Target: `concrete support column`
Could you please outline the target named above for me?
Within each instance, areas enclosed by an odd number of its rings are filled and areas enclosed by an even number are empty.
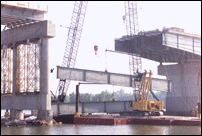
[[[16,113],[15,115],[15,110],[11,109],[10,110],[10,120],[14,120],[16,117],[15,118]]]
[[[23,110],[19,110],[11,109],[10,112],[10,120],[18,119],[19,120],[24,120],[24,111]]]
[[[51,97],[49,83],[50,83],[49,78],[50,71],[49,68],[49,38],[42,38],[41,41],[39,53],[40,53],[40,96],[38,100],[39,104],[38,103],[39,109],[38,114],[38,118],[42,120],[44,119],[49,123],[47,124],[52,125],[53,121],[52,123],[53,115],[53,111],[51,109]]]
[[[38,114],[38,110],[31,110],[31,115],[33,116],[37,116]]]
[[[22,110],[16,110],[16,119],[20,120],[24,120],[24,111]]]
[[[62,114],[60,112],[60,103],[58,101],[57,106],[57,115],[58,115]]]
[[[13,94],[15,95],[17,87],[16,89],[16,77],[17,63],[17,46],[15,43],[13,46]]]
[[[16,117],[16,109],[15,111],[16,104],[16,100],[15,99],[16,95],[14,94],[17,92],[16,88],[17,90],[16,83],[16,77],[17,63],[17,45],[15,44],[13,44],[13,95],[11,97],[13,98],[11,98],[13,101],[12,109],[10,109],[10,120],[18,119]]]
[[[166,104],[166,108],[167,112],[174,112],[180,115],[188,115],[190,114],[190,110],[196,109],[197,103],[197,94],[198,88],[197,84],[198,70],[196,67],[197,62],[188,62],[184,63],[180,63],[172,65],[159,65],[158,68],[158,74],[161,75],[167,76],[168,79],[171,80],[172,84],[171,91],[170,93],[167,93]]]

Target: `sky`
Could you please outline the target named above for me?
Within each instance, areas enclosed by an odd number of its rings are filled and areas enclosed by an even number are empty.
[[[89,1],[86,12],[77,58],[75,68],[88,69],[101,71],[105,71],[105,64],[107,61],[107,69],[109,72],[129,74],[128,59],[128,55],[107,52],[107,60],[105,57],[105,49],[115,50],[115,46],[114,39],[119,38],[126,34],[126,28],[122,18],[125,13],[124,1]],[[201,34],[201,1],[137,1],[138,13],[139,31],[142,30],[146,31],[158,29],[161,30],[165,26],[166,28],[175,27],[183,28],[186,32],[198,34]],[[64,27],[60,27],[60,25],[68,27],[70,24],[74,5],[74,1],[40,1],[39,4],[44,5],[48,5],[48,11],[45,15],[45,20],[52,20],[52,23],[56,25],[56,37],[50,40],[50,68],[55,68],[54,72],[50,74],[51,89],[54,93],[56,90],[60,79],[56,79],[56,72],[57,74],[56,66],[62,66],[63,57],[67,39],[68,29]],[[132,88],[108,85],[80,85],[80,93],[99,93],[102,91],[107,90],[111,92],[120,90],[122,87],[127,92],[132,92]],[[157,71],[158,62],[142,59],[142,70],[152,70],[154,78],[155,77],[166,79],[162,76],[158,76]],[[76,81],[72,81],[67,94],[75,92],[75,87],[78,82]],[[94,45],[98,45],[98,56],[95,56]]]

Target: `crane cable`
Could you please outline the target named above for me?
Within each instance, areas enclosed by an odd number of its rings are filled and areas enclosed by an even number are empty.
[[[105,72],[107,72],[107,50],[106,48],[105,51]],[[107,49],[108,47],[109,47],[108,45]]]
[[[99,57],[97,53],[97,49],[94,56],[95,59],[96,55],[98,59],[102,66],[103,66],[103,64]],[[89,66],[91,65],[91,62],[87,67],[89,70]]]
[[[98,55],[96,55],[98,58],[102,66],[103,66],[103,64],[100,59]]]

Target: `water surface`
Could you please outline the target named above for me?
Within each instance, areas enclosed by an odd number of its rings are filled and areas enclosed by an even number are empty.
[[[168,126],[148,125],[119,125],[115,126],[105,125],[81,125],[83,124],[72,126],[72,124],[64,124],[60,126],[50,126],[30,127],[1,127],[1,135],[103,135],[153,135],[201,135],[201,126]]]

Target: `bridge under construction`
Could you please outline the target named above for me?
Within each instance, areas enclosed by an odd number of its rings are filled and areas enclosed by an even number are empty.
[[[49,49],[50,39],[55,37],[56,26],[52,22],[51,20],[44,20],[44,14],[47,13],[47,9],[39,9],[40,6],[32,7],[29,5],[17,3],[16,4],[12,4],[1,2],[1,25],[6,25],[5,29],[1,33],[1,109],[10,109],[10,119],[24,119],[23,110],[38,110],[38,119],[44,119],[52,125],[53,112],[57,113],[60,112],[60,106],[62,106],[64,110],[68,104],[59,104],[57,108],[55,104],[51,104],[50,81],[49,76],[50,72],[49,63]],[[120,52],[124,52],[133,55],[138,54],[143,58],[159,62],[158,70],[158,74],[168,77],[166,80],[156,79],[153,80],[153,85],[162,85],[159,90],[167,92],[166,103],[166,111],[169,113],[187,114],[192,110],[197,108],[200,114],[201,110],[201,90],[200,85],[201,75],[200,71],[201,55],[201,36],[199,35],[186,33],[183,29],[172,27],[174,28],[166,28],[161,31],[157,30],[154,30],[146,32],[140,32],[133,35],[127,35],[115,40],[115,51]],[[72,80],[125,86],[132,87],[132,80],[131,75],[127,75],[115,73],[110,73],[72,68],[63,67],[57,66],[57,78],[63,80]],[[113,102],[101,104],[102,110],[92,110],[90,107],[90,103],[87,107],[94,112],[104,112],[111,109],[110,106],[114,107]],[[120,111],[127,111],[128,106],[128,102],[120,103],[122,106],[115,107],[115,112]],[[77,110],[83,111],[88,111],[84,106],[79,109],[78,104],[72,106]],[[92,101],[93,108],[99,106],[98,102],[94,105]],[[171,65],[165,63],[177,63]],[[116,105],[118,102],[114,102]]]

